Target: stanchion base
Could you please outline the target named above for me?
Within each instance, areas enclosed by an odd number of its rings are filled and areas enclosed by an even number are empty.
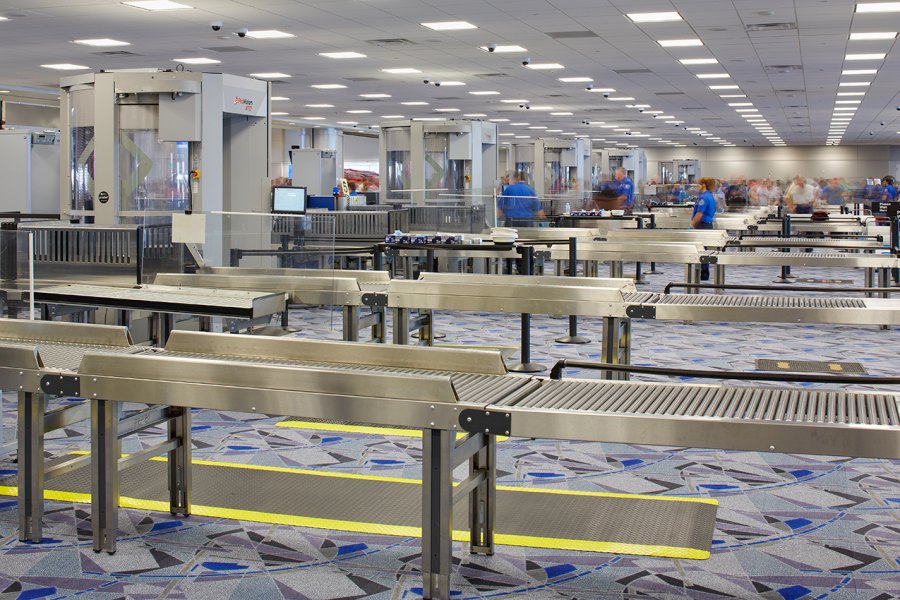
[[[787,278],[777,278],[771,282],[775,283],[783,283],[790,284],[795,283],[795,281],[796,277],[791,277]]]
[[[635,279],[634,282],[635,285],[646,285],[650,283],[650,282],[645,279]]]
[[[573,336],[568,335],[556,339],[555,342],[562,344],[586,344],[590,342],[588,338],[581,336],[577,335]]]
[[[438,332],[433,334],[433,339],[442,339],[446,337],[446,334],[445,334]],[[419,338],[419,334],[416,332],[410,335],[410,337],[417,339]]]
[[[664,272],[662,271],[657,270],[653,269],[655,270],[644,271],[643,274],[646,275],[653,275],[664,274]]]
[[[507,370],[511,372],[524,373],[535,373],[545,371],[546,367],[538,363],[527,362],[529,363],[517,363],[507,366]]]

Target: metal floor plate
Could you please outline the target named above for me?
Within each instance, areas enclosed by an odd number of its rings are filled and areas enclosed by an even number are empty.
[[[556,490],[524,491],[500,487],[497,492],[496,540],[498,544],[684,558],[704,559],[709,557],[717,506],[712,500],[568,492]],[[244,465],[216,463],[195,464],[193,470],[193,514],[389,535],[412,535],[421,525],[421,489],[419,481],[351,477],[299,470],[274,470]],[[121,488],[122,497],[154,501],[168,501],[166,465],[163,461],[144,462],[122,473]],[[51,480],[51,490],[90,494],[90,468],[83,468]],[[454,511],[455,539],[466,539],[460,527],[467,523],[468,503],[459,502]],[[0,485],[15,485],[15,477],[7,477]],[[270,493],[258,494],[262,488]]]
[[[811,373],[815,373],[866,374],[867,372],[863,365],[857,362],[851,362],[795,360],[755,359],[755,369],[761,371],[777,371]]]

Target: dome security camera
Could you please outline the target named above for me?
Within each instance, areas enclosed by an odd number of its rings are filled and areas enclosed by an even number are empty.
[[[880,126],[883,126],[881,127],[885,126],[885,122],[881,121],[883,122],[880,122]]]
[[[603,94],[603,98],[609,98],[610,96],[611,95],[607,92],[606,92],[604,93]]]
[[[245,38],[249,32],[249,31],[246,27],[238,29],[235,33],[241,38]]]
[[[487,46],[487,51],[490,53],[494,53],[497,47],[498,46],[494,43],[489,43]]]
[[[427,79],[425,79],[424,78],[423,83],[427,85],[431,83],[431,81]]]
[[[645,112],[644,111],[643,107],[642,109],[639,109],[640,114],[641,113]]]
[[[221,21],[212,21],[214,22],[210,22],[210,26],[213,31],[217,32],[221,30],[223,26],[223,22]]]
[[[441,82],[440,81],[436,81],[435,83],[434,81],[434,85],[437,87],[440,87],[441,86]]]
[[[522,60],[522,64],[523,66],[527,66],[529,65],[531,61],[530,57],[527,57]]]
[[[591,91],[593,88],[593,84],[588,84],[585,88],[586,91]],[[900,110],[900,107],[898,107],[898,110]]]

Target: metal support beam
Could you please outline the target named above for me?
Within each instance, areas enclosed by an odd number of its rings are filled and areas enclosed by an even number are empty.
[[[486,442],[470,461],[470,478],[477,474],[481,476],[478,484],[470,495],[469,517],[470,539],[470,552],[485,555],[493,555],[494,551],[493,531],[494,527],[496,499],[496,435],[486,435]]]
[[[120,444],[118,436],[118,426],[121,413],[121,402],[106,400],[92,400],[91,432],[92,462],[92,508],[93,548],[95,552],[105,551],[112,554],[116,551],[116,541],[119,493],[119,468]]]
[[[452,471],[451,463],[453,432],[445,430],[429,429],[423,431],[423,488],[422,559],[423,598],[427,599],[450,600],[450,578],[452,567]]]
[[[18,491],[19,541],[41,542],[42,530],[44,479],[44,440],[43,429],[46,398],[42,393],[18,392]]]
[[[168,471],[170,502],[170,512],[174,515],[190,516],[191,511],[191,504],[190,500],[192,476],[191,458],[192,454],[191,437],[191,409],[185,407],[171,408],[178,413],[168,424],[168,441],[176,446],[168,452]]]

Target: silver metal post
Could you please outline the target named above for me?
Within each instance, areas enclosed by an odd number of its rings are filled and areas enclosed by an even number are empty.
[[[493,555],[494,551],[494,544],[493,535],[496,500],[496,435],[486,435],[486,444],[470,459],[469,472],[471,476],[481,472],[484,477],[482,482],[474,489],[470,495],[469,517],[470,523],[470,553]]]
[[[445,430],[428,429],[423,431],[423,465],[422,558],[423,598],[428,599],[450,600],[450,577],[452,565],[452,471],[451,458],[453,437],[452,432]]]
[[[92,460],[92,506],[93,548],[95,552],[105,551],[111,554],[116,551],[116,544],[119,492],[119,478],[118,461],[120,454],[120,443],[118,439],[118,427],[122,404],[116,401],[92,400],[91,432]]]
[[[168,453],[168,471],[170,502],[170,512],[174,515],[190,516],[191,510],[191,494],[192,472],[191,459],[192,455],[191,438],[191,412],[189,408],[181,407],[173,407],[168,410],[181,412],[168,422],[168,440],[177,440],[178,444],[176,448]]]
[[[393,315],[393,343],[397,345],[409,345],[409,310],[405,308],[401,308],[394,308]]]
[[[343,322],[342,329],[343,341],[355,342],[359,341],[359,321],[360,307],[356,306],[350,306],[346,305],[342,307]]]
[[[44,473],[44,442],[43,427],[45,407],[45,397],[43,393],[18,392],[18,491],[19,541],[41,542],[42,532]]]

